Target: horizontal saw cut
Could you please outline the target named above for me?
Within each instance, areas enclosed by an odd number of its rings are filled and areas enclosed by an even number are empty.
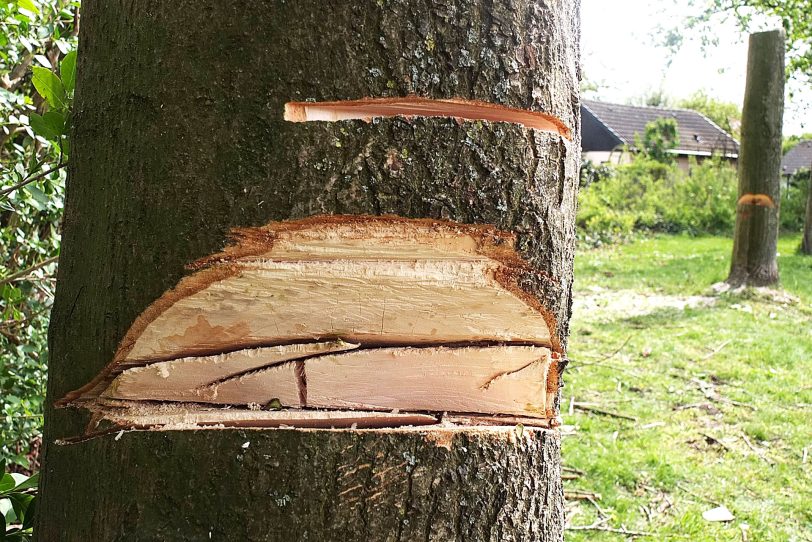
[[[257,369],[271,367],[293,360],[302,360],[314,356],[354,349],[359,346],[341,341],[334,341],[325,343],[310,343],[242,350],[213,356],[194,357],[155,363],[126,370],[115,379],[104,395],[120,399],[171,401],[200,401],[207,402],[207,387],[216,382]],[[260,402],[248,400],[244,403]]]
[[[200,386],[196,377],[189,386],[163,386],[161,373],[170,364],[173,375],[193,372],[198,376],[206,363],[216,368],[217,357],[160,363],[157,371],[152,366],[128,370],[117,377],[102,396],[111,399],[149,399],[165,401],[196,401],[218,404],[267,405],[272,403],[284,407],[307,407],[370,410],[396,410],[500,413],[521,416],[546,416],[547,378],[551,363],[550,351],[544,347],[520,346],[475,347],[379,348],[333,353],[278,365]]]
[[[111,364],[88,385],[68,395],[60,404],[82,404],[100,414],[110,401],[144,404],[173,403],[192,410],[227,404],[244,410],[264,407],[372,411],[451,412],[488,415],[551,418],[558,377],[558,343],[553,333],[555,323],[536,296],[521,285],[538,275],[515,251],[513,235],[488,227],[422,219],[361,216],[321,216],[233,231],[235,242],[223,251],[192,264],[194,272],[152,304],[137,319],[123,339]],[[211,426],[216,409],[199,418]]]
[[[374,118],[399,117],[443,117],[472,121],[509,122],[542,131],[558,134],[567,139],[572,139],[571,130],[559,118],[544,112],[528,110],[475,100],[455,99],[434,99],[414,96],[395,98],[366,98],[354,100],[315,102],[288,102],[285,106],[284,119],[291,122],[358,120],[370,121]]]

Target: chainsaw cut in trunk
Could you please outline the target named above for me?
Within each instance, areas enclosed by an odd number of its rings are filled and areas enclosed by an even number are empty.
[[[520,287],[521,276],[534,273],[513,250],[514,236],[487,226],[473,226],[441,221],[365,216],[325,216],[234,231],[235,243],[226,250],[191,265],[196,271],[150,306],[131,327],[112,362],[93,382],[68,396],[63,403],[85,404],[105,419],[104,405],[115,401],[183,403],[189,413],[209,405],[229,405],[241,408],[355,410],[371,412],[398,411],[520,416],[551,420],[558,374],[554,323],[538,299]],[[273,414],[240,418],[239,424],[267,426]],[[208,409],[199,419],[204,426],[216,422],[216,410]],[[114,419],[121,424],[129,411],[118,402]],[[295,425],[301,418],[287,413],[280,418],[288,425]],[[410,422],[413,418],[384,417],[389,423]],[[325,427],[336,424],[333,414],[324,415]],[[131,418],[132,426],[145,423],[143,414]],[[302,422],[316,425],[315,413]],[[232,411],[221,421],[234,422]]]

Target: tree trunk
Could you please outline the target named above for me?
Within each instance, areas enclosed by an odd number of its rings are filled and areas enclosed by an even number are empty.
[[[746,87],[742,113],[741,140],[738,171],[739,175],[739,195],[731,269],[727,282],[734,286],[747,285],[762,286],[776,283],[779,279],[777,260],[777,243],[779,220],[781,162],[782,154],[782,128],[784,93],[784,30],[775,30],[750,35]]]
[[[169,428],[83,435],[91,414],[82,408],[54,408],[54,402],[91,381],[109,361],[136,317],[184,276],[185,265],[222,249],[229,229],[321,214],[385,215],[491,225],[516,235],[518,252],[534,272],[522,278],[522,287],[540,300],[553,319],[558,351],[563,354],[568,336],[579,148],[578,0],[542,3],[534,0],[419,2],[415,0],[265,2],[85,0],[83,8],[71,158],[57,291],[50,332],[50,360],[38,540],[562,540],[563,498],[560,471],[560,436],[555,429],[502,425],[477,426],[454,424],[368,429]],[[282,117],[287,103],[409,96],[471,100],[549,114],[571,130],[572,138],[515,123],[412,116],[326,122],[288,122]]]
[[[800,249],[802,254],[812,255],[812,166],[810,169],[809,178],[807,182],[808,193],[805,216],[803,235],[802,243]]]

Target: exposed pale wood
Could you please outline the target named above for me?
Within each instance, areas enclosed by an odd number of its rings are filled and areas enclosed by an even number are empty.
[[[106,388],[114,375],[126,368],[189,357],[214,355],[243,349],[325,340],[342,340],[367,346],[403,346],[502,343],[555,346],[558,340],[549,333],[556,324],[539,300],[519,286],[519,277],[529,272],[526,262],[514,251],[514,236],[489,227],[432,220],[363,216],[322,216],[233,231],[236,242],[222,252],[192,264],[198,271],[183,280],[142,313],[125,336],[111,365],[87,386],[68,395],[62,403],[81,397],[93,397]]]
[[[285,105],[284,119],[293,122],[356,120],[370,120],[375,117],[448,117],[466,120],[482,120],[494,122],[507,122],[520,124],[526,127],[559,134],[571,140],[571,130],[559,119],[552,115],[543,112],[526,110],[474,100],[452,99],[432,99],[415,96],[394,98],[368,98],[356,100],[321,102],[290,102]]]
[[[271,342],[283,343],[331,337],[366,344],[438,344],[473,341],[522,341],[549,345],[549,334],[544,317],[492,278],[497,269],[493,261],[431,261],[397,262],[376,260],[371,247],[368,261],[348,260],[283,262],[267,260],[240,263],[238,275],[214,283],[204,290],[180,300],[153,322],[143,333],[128,357],[129,361],[147,361],[182,355],[203,354],[243,346],[249,347]]]
[[[209,408],[193,404],[142,404],[130,402],[122,402],[115,408],[106,408],[103,412],[103,418],[117,425],[135,428],[159,428],[164,430],[181,429],[193,429],[203,427],[281,427],[285,426],[305,428],[371,428],[432,425],[438,422],[437,418],[429,414],[334,410],[261,410]]]
[[[425,221],[362,219],[348,220],[309,220],[238,232],[243,241],[208,265],[230,265],[234,273],[174,302],[145,327],[126,356],[127,361],[150,361],[266,344],[317,340],[329,337],[366,344],[440,344],[483,341],[517,341],[546,345],[551,343],[548,321],[538,305],[510,281],[522,262],[512,249],[512,239],[499,238],[497,231]]]
[[[234,378],[199,391],[197,400],[220,404],[266,404],[277,398],[283,406],[346,409],[397,409],[407,411],[469,412],[490,414],[499,413],[533,417],[546,417],[547,376],[551,360],[549,350],[542,347],[520,346],[454,348],[438,347],[416,348],[387,348],[360,350],[321,356],[304,361],[306,380],[306,404],[300,401],[298,381],[293,363],[275,366]],[[115,398],[119,385],[115,382],[104,395]],[[166,394],[162,400],[181,400],[184,395]]]
[[[202,388],[227,377],[301,358],[357,348],[358,345],[337,341],[316,343],[287,345],[244,350],[212,356],[186,358],[147,365],[126,370],[116,379],[105,394],[122,399],[145,400],[163,400],[169,396],[174,400],[194,401],[206,398],[200,393]]]
[[[536,418],[524,416],[508,416],[504,415],[500,416],[469,414],[451,414],[443,416],[442,421],[451,424],[466,426],[519,426],[549,428],[555,427],[559,425],[558,420],[546,418]]]

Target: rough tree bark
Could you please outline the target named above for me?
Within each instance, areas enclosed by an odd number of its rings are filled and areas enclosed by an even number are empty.
[[[807,184],[807,199],[804,226],[802,243],[800,249],[801,253],[808,255],[812,255],[812,166],[810,169],[810,178]]]
[[[500,426],[439,426],[374,429],[187,429],[117,432],[78,440],[90,420],[87,410],[53,407],[53,402],[90,381],[111,360],[120,340],[138,315],[185,274],[184,265],[222,249],[229,229],[318,214],[386,214],[492,225],[516,235],[518,252],[539,274],[523,283],[555,318],[554,332],[563,351],[568,334],[579,148],[578,1],[387,0],[267,2],[87,0],[83,4],[73,140],[60,267],[50,335],[50,364],[38,540],[562,540],[563,516],[559,436],[556,430]],[[510,123],[418,117],[295,123],[282,120],[286,102],[411,96],[476,100],[552,114],[572,129],[572,139]]]
[[[777,244],[779,220],[781,161],[782,155],[782,127],[784,96],[784,47],[785,35],[782,29],[750,35],[745,95],[742,112],[741,141],[738,170],[739,178],[739,195],[731,269],[727,282],[734,286],[747,285],[762,286],[776,283],[779,279],[777,260]]]

